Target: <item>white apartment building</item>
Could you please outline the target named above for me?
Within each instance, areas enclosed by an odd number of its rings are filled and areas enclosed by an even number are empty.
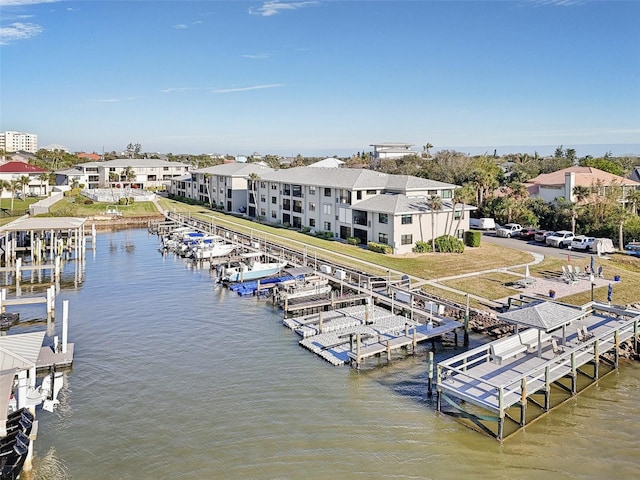
[[[74,181],[88,189],[104,188],[114,184],[122,186],[129,183],[124,173],[130,168],[136,176],[131,183],[132,188],[146,189],[151,188],[164,189],[168,187],[172,179],[186,174],[191,169],[189,165],[179,162],[172,162],[156,159],[129,159],[125,158],[101,162],[89,162],[76,165],[74,168],[56,171],[56,184],[61,185],[72,185]]]
[[[372,155],[372,160],[379,161],[383,159],[400,158],[407,155],[414,155],[418,153],[410,148],[415,145],[407,143],[393,142],[395,143],[387,143],[371,144],[370,146],[374,148]]]
[[[38,150],[38,139],[36,134],[27,133],[12,131],[7,131],[0,133],[0,150],[3,150],[8,153],[11,152],[25,151],[31,153],[36,153]]]
[[[392,175],[364,169],[301,167],[277,170],[253,164],[243,164],[244,170],[237,164],[227,164],[191,172],[191,178],[184,177],[172,181],[171,193],[207,202],[209,190],[216,205],[227,211],[245,213],[250,217],[303,229],[331,232],[337,238],[357,237],[364,244],[370,241],[387,244],[393,247],[394,253],[409,253],[417,241],[427,241],[445,234],[451,234],[460,238],[469,227],[469,212],[476,207],[459,204],[454,207],[452,199],[456,185],[405,175]],[[439,196],[442,206],[432,211],[429,200]]]

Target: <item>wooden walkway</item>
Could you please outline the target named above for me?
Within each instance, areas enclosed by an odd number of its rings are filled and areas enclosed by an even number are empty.
[[[37,360],[36,367],[38,371],[43,370],[48,370],[52,369],[69,367],[73,364],[74,344],[72,343],[67,343],[67,353],[55,352],[53,348],[49,346],[43,346],[41,349]]]
[[[563,397],[558,405],[579,392],[579,374],[588,379],[590,384],[618,367],[619,346],[624,340],[634,339],[636,350],[639,333],[640,311],[626,310],[601,304],[587,304],[584,317],[566,327],[564,340],[557,330],[551,334],[558,348],[550,340],[539,346],[534,345],[523,353],[516,354],[500,363],[493,358],[491,347],[505,339],[489,343],[439,363],[437,369],[438,410],[443,411],[442,406],[443,401],[451,411],[445,411],[468,421],[482,431],[502,440],[507,436],[504,432],[505,420],[512,420],[516,428],[513,433],[527,424],[527,407],[529,403],[540,407],[539,416],[550,410],[552,403],[552,392],[562,391]],[[460,400],[490,412],[490,416],[474,414],[461,408]],[[600,370],[601,362],[607,362],[602,355],[609,352],[614,358],[607,373]],[[584,339],[582,333],[584,326],[592,337]],[[519,418],[513,415],[513,407],[519,407]],[[497,429],[491,428],[495,422]]]

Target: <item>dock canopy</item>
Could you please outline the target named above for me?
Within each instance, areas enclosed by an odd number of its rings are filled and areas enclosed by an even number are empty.
[[[540,300],[509,311],[498,316],[499,320],[519,326],[531,327],[548,333],[558,328],[584,317],[585,313],[582,309]]]
[[[297,267],[295,268],[288,268],[284,270],[284,272],[292,276],[297,278],[297,277],[309,275],[315,272],[314,271],[313,269],[309,267]]]
[[[86,222],[86,218],[70,217],[23,217],[1,227],[0,226],[0,231],[37,231],[60,230],[70,230],[82,228]]]

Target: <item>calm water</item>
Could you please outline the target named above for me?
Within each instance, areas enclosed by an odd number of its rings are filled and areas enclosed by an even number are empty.
[[[76,344],[75,362],[60,397],[62,404],[53,415],[42,411],[32,479],[371,479],[568,479],[637,478],[640,465],[639,407],[640,397],[640,367],[636,364],[626,365],[591,389],[507,440],[503,445],[436,413],[426,395],[424,354],[365,372],[333,367],[297,345],[297,337],[281,324],[280,313],[266,302],[238,296],[215,285],[207,270],[191,270],[180,260],[159,255],[156,238],[140,229],[99,235],[96,257],[89,253],[85,281],[78,289],[68,288],[57,299],[70,299],[70,340]]]

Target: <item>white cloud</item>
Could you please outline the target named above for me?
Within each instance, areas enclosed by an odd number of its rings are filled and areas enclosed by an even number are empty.
[[[540,5],[541,6],[546,5],[566,7],[585,3],[585,0],[529,0],[529,4],[530,3],[536,6]]]
[[[297,2],[283,2],[276,0],[266,0],[261,6],[249,9],[249,14],[264,16],[272,16],[286,10],[294,10],[308,6],[314,6],[319,4],[319,2],[314,0]]]
[[[38,35],[44,30],[40,25],[32,23],[25,23],[17,22],[0,28],[0,44],[7,45],[14,41],[28,39]]]
[[[60,0],[0,0],[0,6],[18,6],[38,4],[49,3],[55,3]]]
[[[177,25],[173,25],[172,28],[180,30],[189,28],[188,27],[188,26],[184,24],[175,24]]]
[[[269,58],[271,55],[262,53],[264,54],[246,54],[242,55],[242,57],[250,59],[256,59],[256,60]]]
[[[117,103],[129,101],[133,101],[139,97],[131,96],[133,97],[110,98],[96,99],[91,99],[86,101],[85,103],[88,104],[96,104]]]
[[[224,89],[213,90],[213,93],[229,93],[249,91],[256,90],[264,89],[277,88],[284,86],[284,84],[266,84],[262,85],[257,85],[245,87],[232,88]]]

